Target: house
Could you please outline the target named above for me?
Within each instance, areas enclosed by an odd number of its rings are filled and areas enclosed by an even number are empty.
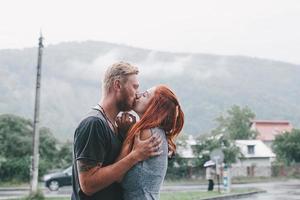
[[[271,164],[275,159],[276,156],[269,147],[260,140],[235,140],[235,145],[240,148],[240,150],[242,155],[238,160],[237,162],[232,165],[232,176],[271,176]]]
[[[179,145],[178,146],[177,151],[180,156],[181,157],[187,159],[191,159],[191,160],[195,158],[196,157],[193,152],[192,146],[196,145],[197,143],[193,136],[192,135],[188,135],[188,136],[184,141],[185,144]]]
[[[286,132],[290,132],[293,128],[290,122],[288,121],[282,121],[262,120],[252,120],[250,126],[251,130],[257,131],[258,133],[257,137],[256,138],[257,140],[261,140],[270,147],[271,147],[272,143],[275,139],[276,136],[282,134]]]
[[[203,171],[199,171],[198,169],[194,170],[192,170],[196,167],[197,167],[195,162],[196,160],[196,156],[193,151],[193,146],[197,145],[197,143],[193,136],[192,135],[188,135],[186,138],[180,141],[178,141],[179,143],[177,146],[177,152],[180,157],[185,160],[188,166],[186,177],[188,178],[192,178],[193,179],[201,176],[202,178],[204,175]],[[179,168],[181,166],[177,163],[175,163],[175,167]]]

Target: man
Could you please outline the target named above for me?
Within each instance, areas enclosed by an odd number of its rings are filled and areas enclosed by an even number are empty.
[[[115,119],[120,111],[128,111],[132,109],[136,101],[139,84],[137,77],[138,69],[128,63],[118,62],[109,67],[105,73],[102,85],[102,98],[98,105],[89,113],[87,117],[83,119],[77,128],[74,135],[73,178],[73,190],[72,199],[77,200],[81,199],[114,200],[118,200],[122,199],[122,191],[119,184],[116,181],[120,180],[127,171],[137,163],[150,157],[158,155],[161,153],[156,151],[161,144],[161,139],[154,136],[146,140],[141,141],[138,135],[135,139],[133,151],[122,159],[116,162],[118,156],[122,145],[122,138],[116,125]]]
[[[206,178],[208,181],[208,191],[213,191],[214,187],[214,180],[216,172],[215,169],[215,165],[209,165],[211,166],[207,166],[206,169]]]

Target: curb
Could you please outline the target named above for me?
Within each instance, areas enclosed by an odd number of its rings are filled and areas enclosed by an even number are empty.
[[[27,187],[2,187],[1,186],[0,191],[27,191],[31,188]]]
[[[201,199],[199,200],[223,200],[237,198],[245,197],[260,193],[266,193],[266,190],[260,190],[256,191],[243,193],[232,194],[228,194],[220,196],[207,198]]]

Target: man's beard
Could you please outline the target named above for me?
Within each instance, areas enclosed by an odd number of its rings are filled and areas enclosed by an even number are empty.
[[[117,102],[117,106],[120,111],[129,111],[133,109],[135,102],[134,100],[133,103],[130,104],[129,100],[129,96],[127,92],[126,91],[125,89],[122,93],[122,95],[121,99]]]

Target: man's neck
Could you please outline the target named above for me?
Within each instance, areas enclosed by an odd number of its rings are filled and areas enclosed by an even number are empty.
[[[117,115],[120,111],[118,109],[116,105],[116,101],[115,103],[114,98],[108,97],[106,97],[102,99],[99,103],[99,105],[103,108],[105,113],[111,122],[115,123],[115,120]]]

